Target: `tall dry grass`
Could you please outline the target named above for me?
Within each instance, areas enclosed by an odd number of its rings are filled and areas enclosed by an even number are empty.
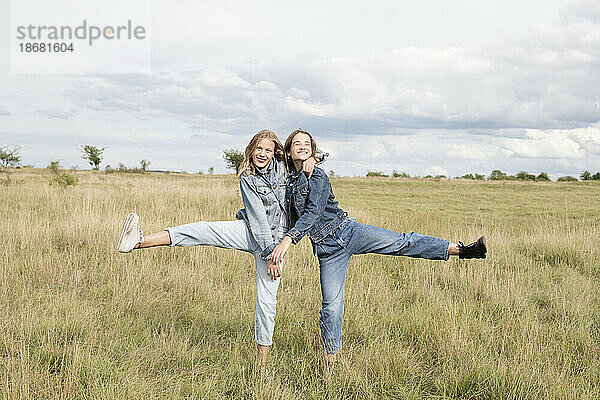
[[[157,248],[121,255],[113,250],[124,216],[130,211],[137,211],[146,233],[197,220],[231,219],[241,205],[234,176],[78,173],[79,186],[63,191],[49,187],[44,171],[25,169],[16,173],[23,183],[0,187],[0,314],[0,391],[2,399],[249,398],[406,398],[559,399],[600,398],[599,209],[600,185],[591,182],[567,183],[488,182],[347,178],[333,180],[334,190],[343,208],[360,221],[402,231],[415,231],[467,242],[486,233],[490,249],[487,260],[440,262],[371,255],[354,257],[350,267],[345,292],[344,350],[330,380],[324,374],[317,324],[320,296],[317,263],[306,240],[290,252],[280,291],[273,347],[269,363],[272,379],[265,382],[257,378],[254,357],[253,329],[255,297],[254,268],[251,256],[237,251],[209,248]]]

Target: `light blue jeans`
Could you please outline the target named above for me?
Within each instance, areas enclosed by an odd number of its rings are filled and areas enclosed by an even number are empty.
[[[322,294],[322,307],[320,311],[319,323],[323,344],[326,352],[331,354],[341,350],[342,326],[344,307],[343,303],[345,279],[351,256],[355,254],[362,254],[371,253],[422,258],[436,260],[447,260],[449,241],[444,239],[413,233],[400,233],[374,226],[362,224],[347,218],[342,224],[322,241],[313,245],[320,264],[320,279]]]
[[[272,340],[277,301],[276,297],[280,281],[280,277],[273,281],[267,273],[267,262],[259,256],[261,250],[243,220],[225,221],[207,222],[203,221],[167,228],[171,241],[171,246],[191,246],[208,245],[223,248],[240,250],[253,254],[255,258],[257,295],[255,321],[255,339],[258,344],[266,346],[272,345]]]

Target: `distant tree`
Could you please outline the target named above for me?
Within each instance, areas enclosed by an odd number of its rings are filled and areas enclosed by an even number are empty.
[[[52,161],[51,160],[49,164],[46,168],[51,172],[55,174],[57,174],[61,168],[60,161],[56,160]]]
[[[208,170],[208,174],[211,174],[211,176],[214,172],[214,167],[209,167]]]
[[[538,181],[550,181],[550,179],[547,174],[548,173],[542,172],[536,177],[537,182]]]
[[[377,171],[368,171],[366,175],[368,177],[389,177],[385,173]]]
[[[466,174],[458,178],[463,179],[467,179],[474,180],[475,178],[472,174],[468,173],[470,174]]]
[[[485,180],[485,176],[482,174],[477,174],[476,172],[475,177],[475,179],[478,180]]]
[[[505,180],[507,179],[507,175],[503,172],[499,170],[493,170],[490,175],[489,178],[491,180]]]
[[[331,177],[335,177],[335,172],[334,170],[330,170],[329,172],[329,176]]]
[[[14,167],[18,166],[21,161],[21,157],[19,154],[20,148],[16,146],[11,149],[7,146],[0,146],[0,166],[5,169],[9,167]]]
[[[600,172],[598,172],[594,174],[591,178],[593,180],[600,180]]]
[[[592,175],[591,174],[590,172],[586,170],[580,176],[581,180],[587,181],[585,180],[590,180]]]
[[[148,168],[150,166],[151,162],[145,159],[141,160],[140,161],[141,170],[145,172]]]
[[[90,145],[85,145],[81,147],[82,153],[82,158],[88,161],[91,166],[96,170],[99,170],[101,162],[103,158],[103,153],[106,147],[100,148]]]
[[[240,151],[234,149],[224,150],[224,158],[226,162],[228,168],[233,169],[237,173],[240,167],[244,160],[244,153]]]
[[[578,181],[578,179],[574,177],[570,176],[562,176],[564,177],[559,177],[558,180],[560,182],[565,182]]]
[[[520,171],[515,175],[517,180],[535,180],[536,178],[536,176],[532,174],[530,174],[525,171]]]
[[[21,161],[21,157],[19,153],[20,148],[16,146],[10,149],[8,146],[0,146],[0,172],[7,174],[4,183],[9,184],[12,182],[10,176],[9,167],[17,167]]]
[[[392,177],[409,178],[410,178],[410,175],[405,172],[398,172],[397,170],[393,170],[392,173]]]

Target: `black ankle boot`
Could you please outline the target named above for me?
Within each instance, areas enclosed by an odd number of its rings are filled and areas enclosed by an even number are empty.
[[[485,236],[481,236],[477,241],[470,244],[466,246],[461,242],[459,240],[459,259],[468,259],[479,258],[483,259],[486,258],[487,249],[485,242]]]

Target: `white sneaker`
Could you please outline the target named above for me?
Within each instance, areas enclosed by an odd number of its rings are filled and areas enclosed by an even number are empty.
[[[132,251],[137,244],[143,242],[143,236],[142,232],[139,228],[139,216],[135,213],[130,213],[126,218],[123,225],[122,231],[117,244],[117,250],[120,252],[127,253]]]

